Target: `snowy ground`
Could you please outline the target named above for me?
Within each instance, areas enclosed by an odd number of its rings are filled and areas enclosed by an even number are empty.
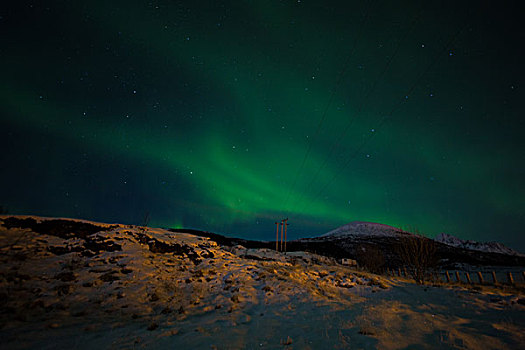
[[[0,347],[5,348],[156,348],[255,349],[294,348],[298,349],[353,348],[449,348],[512,349],[525,347],[525,296],[519,291],[447,289],[442,287],[422,287],[401,279],[383,277],[348,269],[326,258],[307,253],[282,254],[271,250],[220,246],[206,238],[152,228],[123,225],[112,225],[75,221],[85,226],[38,218],[23,222],[11,221],[4,216],[0,218],[10,229],[0,226]]]

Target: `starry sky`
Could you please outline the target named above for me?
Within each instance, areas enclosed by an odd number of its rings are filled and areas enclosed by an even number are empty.
[[[239,237],[272,240],[275,234],[275,221],[288,217],[290,238],[315,236],[354,220],[378,222],[403,228],[415,227],[430,238],[443,231],[465,239],[501,242],[525,252],[525,149],[523,44],[525,35],[517,2],[490,3],[401,1],[215,1],[18,1],[0,5],[0,144],[1,180],[0,202],[10,213],[83,218],[101,221],[141,224],[148,215],[152,226],[191,227]]]

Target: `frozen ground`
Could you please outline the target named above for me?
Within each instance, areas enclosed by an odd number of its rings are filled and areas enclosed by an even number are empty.
[[[525,347],[525,298],[519,290],[509,292],[482,288],[477,291],[418,286],[407,281],[368,274],[343,267],[328,259],[307,253],[282,254],[270,250],[220,246],[205,238],[153,228],[24,217],[11,218],[0,217],[6,227],[0,225],[0,347],[13,349],[24,348],[152,348],[255,349],[294,348],[298,349],[355,348],[437,348],[516,349]]]

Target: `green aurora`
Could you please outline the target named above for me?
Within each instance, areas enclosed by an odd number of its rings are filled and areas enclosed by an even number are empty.
[[[19,2],[3,7],[0,20],[2,36],[0,97],[2,141],[1,203],[13,213],[71,217],[139,224],[149,212],[152,225],[196,228],[254,239],[272,239],[276,221],[289,216],[291,238],[317,235],[354,220],[378,222],[400,227],[416,227],[430,237],[444,231],[465,239],[497,240],[524,251],[525,146],[523,112],[523,40],[525,36],[515,8],[478,5],[477,9],[453,2],[438,4],[407,2],[401,7],[386,1],[301,1],[65,2],[61,1]]]

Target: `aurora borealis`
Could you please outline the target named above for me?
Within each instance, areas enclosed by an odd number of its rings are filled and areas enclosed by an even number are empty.
[[[70,217],[139,224],[148,212],[153,226],[196,228],[247,238],[272,240],[277,219],[289,217],[291,239],[317,235],[354,220],[378,222],[400,227],[416,227],[430,237],[443,231],[465,239],[496,240],[523,251],[525,247],[525,185],[525,151],[523,111],[523,45],[525,34],[517,6],[497,4],[469,6],[450,1],[445,3],[370,1],[300,1],[136,1],[19,1],[2,5],[0,12],[1,52],[0,112],[2,181],[0,201],[11,213]]]

